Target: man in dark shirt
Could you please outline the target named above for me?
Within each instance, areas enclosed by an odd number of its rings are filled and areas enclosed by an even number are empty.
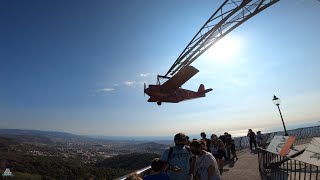
[[[250,148],[252,151],[252,144],[254,144],[256,150],[256,134],[251,130],[253,129],[249,129],[248,132],[247,136],[249,137]]]
[[[161,160],[166,164],[164,165],[168,167],[168,174],[170,178],[170,179],[179,180],[190,180],[191,178],[192,167],[191,166],[192,155],[190,151],[189,146],[186,146],[187,139],[185,134],[183,133],[179,133],[175,135],[174,139],[175,145],[169,148],[164,151],[161,157]]]
[[[231,141],[232,139],[231,134],[230,134],[227,132],[224,133],[225,138],[225,142],[226,152],[227,159],[230,159],[231,149],[230,150],[231,146]]]
[[[205,140],[206,142],[207,149],[206,150],[207,152],[211,152],[210,148],[211,142],[211,140],[206,138],[206,134],[207,133],[203,132],[199,135],[203,138],[200,140]]]

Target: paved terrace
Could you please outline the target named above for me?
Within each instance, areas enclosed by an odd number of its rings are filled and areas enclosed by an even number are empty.
[[[236,161],[234,161],[230,160],[225,162],[224,171],[222,175],[223,179],[226,180],[231,180],[235,179],[242,180],[255,180],[262,179],[260,175],[259,170],[258,155],[256,151],[252,151],[249,149],[244,149],[242,150],[237,152],[238,158],[240,158]]]

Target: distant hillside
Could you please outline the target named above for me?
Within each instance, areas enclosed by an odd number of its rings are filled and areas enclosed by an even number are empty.
[[[130,149],[130,151],[135,152],[141,152],[152,153],[156,153],[161,155],[165,149],[169,147],[168,145],[160,144],[153,142],[147,142],[149,143],[135,144],[131,145],[127,145],[124,149]]]
[[[161,156],[159,154],[149,153],[133,153],[131,154],[119,155],[114,157],[108,158],[104,160],[97,162],[96,165],[97,167],[112,168],[117,169],[121,169],[133,171],[137,170],[150,165],[152,159],[159,157]]]
[[[158,154],[146,153],[133,153],[124,155],[120,155],[109,158],[100,159],[95,163],[86,163],[77,158],[66,158],[60,155],[55,155],[54,151],[49,155],[33,155],[28,152],[37,146],[23,143],[19,143],[13,139],[5,137],[0,137],[0,172],[4,172],[5,168],[10,168],[11,172],[14,174],[16,179],[93,179],[113,179],[124,175],[149,165],[152,159],[159,156]],[[52,148],[48,148],[49,151]],[[44,150],[38,150],[44,152]]]
[[[0,129],[0,135],[39,135],[44,136],[61,137],[63,138],[67,137],[71,137],[75,136],[75,135],[68,133],[61,132],[49,131],[34,130],[30,130],[12,129]]]
[[[134,141],[128,139],[130,138],[118,139],[112,139],[112,137],[106,138],[102,138],[99,136],[89,136],[75,135],[70,133],[60,132],[50,131],[32,130],[10,129],[0,129],[0,136],[3,137],[10,137],[15,139],[20,142],[35,142],[47,144],[61,142],[81,142],[102,143],[108,143],[129,144],[140,144],[148,141]]]
[[[25,143],[20,149],[26,149],[29,151],[40,151],[45,154],[56,153],[65,156],[71,156],[73,157],[82,156],[78,158],[85,159],[89,161],[94,161],[94,159],[113,156],[122,154],[143,153],[149,153],[162,154],[165,149],[168,145],[161,144],[153,142],[127,141],[110,141],[102,139],[96,139],[84,136],[75,135],[68,133],[47,131],[31,130],[7,129],[0,129],[0,138],[3,137],[2,141],[5,141],[5,138],[10,138],[11,140],[10,142]],[[0,146],[1,148],[1,141]]]
[[[16,145],[19,143],[13,139],[5,137],[0,137],[0,151],[4,151],[8,150],[9,145],[10,146]]]
[[[10,129],[0,129],[0,135],[1,137],[5,137],[14,138],[16,141],[23,142],[39,143],[44,144],[52,144],[70,142],[76,142],[80,141],[89,142],[96,141],[95,139],[83,136],[75,135],[69,133],[59,132],[50,131],[30,130]]]

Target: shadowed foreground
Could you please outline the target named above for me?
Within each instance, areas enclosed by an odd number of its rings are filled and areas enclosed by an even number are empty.
[[[235,161],[226,161],[226,163],[224,167],[224,171],[222,176],[224,180],[228,180],[237,179],[241,180],[254,179],[261,179],[259,171],[258,160],[258,156],[256,152],[251,152],[251,150],[249,149],[244,149],[242,150],[237,152],[238,154],[238,160],[234,162]]]

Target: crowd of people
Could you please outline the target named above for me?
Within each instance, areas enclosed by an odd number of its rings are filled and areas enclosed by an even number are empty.
[[[179,133],[174,136],[174,141],[175,145],[165,150],[160,158],[153,159],[151,163],[151,173],[148,175],[142,178],[135,174],[132,175],[126,179],[138,180],[140,179],[147,180],[192,180],[222,180],[223,167],[226,160],[238,161],[235,144],[231,135],[227,132],[218,137],[216,134],[212,134],[208,140],[205,132],[200,133],[201,139],[194,139],[190,141],[188,136],[183,133]],[[249,137],[250,149],[253,150],[253,144],[256,148],[261,142],[262,136],[260,131],[257,132],[257,136],[250,128],[247,135]]]

